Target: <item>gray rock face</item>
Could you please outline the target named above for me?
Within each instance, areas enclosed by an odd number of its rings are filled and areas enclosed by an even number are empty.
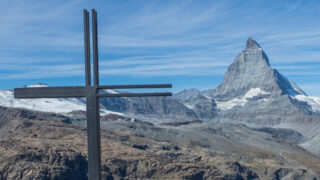
[[[125,113],[126,114],[143,118],[152,118],[152,117],[160,119],[176,119],[178,120],[193,119],[197,118],[197,114],[193,110],[188,108],[176,99],[165,97],[143,97],[141,98],[104,98],[100,101],[108,110]]]
[[[174,98],[181,100],[192,100],[196,98],[200,95],[200,91],[196,89],[188,89],[181,91],[173,95]]]
[[[246,43],[246,49],[252,48],[256,49],[254,48],[261,48],[261,47],[256,41],[251,38],[253,37],[249,37]]]
[[[208,120],[209,120],[215,117],[217,111],[216,108],[216,104],[214,100],[214,99],[203,96],[199,90],[195,89],[189,89],[181,91],[173,96],[176,100],[177,99],[183,104],[190,109],[194,111],[199,119]]]
[[[224,77],[222,84],[215,89],[206,91],[203,93],[213,97],[217,99],[225,101],[233,99],[237,97],[242,96],[252,88],[259,88],[264,91],[270,93],[270,97],[277,97],[286,94],[294,95],[299,94],[305,94],[302,90],[292,83],[278,72],[270,67],[269,60],[265,53],[256,42],[252,38],[249,38],[246,44],[246,48],[238,55],[234,61],[229,67]]]
[[[273,137],[278,138],[284,140],[285,140],[294,144],[298,144],[305,140],[305,139],[302,134],[290,129],[284,129],[280,128],[278,129],[267,127],[263,127],[261,128],[257,128],[253,130],[255,130],[263,132],[265,132],[272,135]]]

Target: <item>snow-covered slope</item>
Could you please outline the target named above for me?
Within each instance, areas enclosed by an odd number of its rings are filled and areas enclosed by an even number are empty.
[[[266,95],[270,94],[264,91],[259,88],[253,88],[246,92],[246,94],[240,98],[235,98],[231,100],[223,102],[224,101],[216,101],[216,102],[218,109],[225,110],[231,109],[236,106],[243,106],[248,102],[250,98],[253,98],[262,95]],[[269,99],[263,99],[262,100],[266,101]]]
[[[318,97],[314,97],[303,95],[295,95],[297,96],[292,96],[292,98],[293,98],[300,101],[305,102],[309,105],[311,106],[312,110],[312,111],[319,112],[320,112],[320,98]]]
[[[75,98],[53,98],[31,99],[15,99],[12,91],[0,90],[0,106],[11,107],[21,108],[25,108],[33,110],[48,112],[61,113],[65,113],[70,112],[76,110],[86,110],[86,106],[85,99]],[[48,87],[48,85],[39,83],[35,84],[34,84],[26,86],[24,87]],[[100,110],[102,114],[106,114],[110,113],[121,114],[114,112],[110,111],[101,108],[101,110]],[[111,91],[108,93],[116,93],[112,91]]]
[[[1,90],[0,93],[0,104],[1,106],[10,107],[18,107],[48,112],[54,112],[58,113],[69,112],[75,110],[86,110],[86,106],[85,103],[76,98],[60,99],[47,98],[45,99],[15,99],[12,91],[5,91]]]

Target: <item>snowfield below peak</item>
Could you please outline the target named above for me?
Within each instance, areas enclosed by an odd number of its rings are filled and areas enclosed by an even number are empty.
[[[248,99],[261,95],[265,95],[270,94],[264,91],[259,88],[251,88],[243,97],[239,98],[235,98],[229,101],[224,102],[222,101],[216,101],[216,102],[218,109],[223,110],[227,110],[231,109],[236,106],[244,106],[248,101]],[[262,100],[266,101],[269,99],[264,99]]]
[[[313,111],[318,112],[320,112],[320,98],[318,97],[312,97],[304,95],[295,95],[297,96],[293,96],[291,97],[297,100],[305,102],[311,106]]]
[[[244,96],[243,98],[251,98],[255,97],[259,95],[265,95],[270,94],[264,91],[259,88],[251,88]]]

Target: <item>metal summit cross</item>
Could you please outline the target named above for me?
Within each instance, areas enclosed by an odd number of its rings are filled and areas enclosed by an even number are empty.
[[[98,90],[107,89],[125,89],[148,88],[172,88],[171,84],[136,85],[99,85],[98,50],[97,25],[97,12],[92,8],[92,34],[93,56],[93,78],[94,82],[91,86],[90,47],[89,16],[89,12],[84,8],[84,32],[85,66],[85,78],[86,86],[51,87],[41,87],[19,88],[14,88],[14,98],[61,98],[82,97],[86,97],[87,124],[88,158],[88,171],[90,180],[101,180],[101,156],[100,133],[100,121],[99,98],[102,97],[131,97],[154,96],[170,96],[173,94],[168,92],[160,93],[130,93],[108,94],[101,94]]]

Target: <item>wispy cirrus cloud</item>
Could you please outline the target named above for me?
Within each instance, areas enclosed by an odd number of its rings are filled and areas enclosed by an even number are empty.
[[[271,64],[294,81],[302,82],[301,77],[309,78],[316,76],[319,71],[320,59],[320,30],[320,25],[317,21],[320,7],[320,3],[316,0],[306,1],[291,1],[287,0],[278,2],[262,1],[200,1],[187,0],[169,1],[89,1],[84,0],[60,1],[0,1],[0,11],[6,15],[0,17],[0,52],[0,71],[3,83],[7,80],[55,78],[64,77],[83,77],[83,41],[82,8],[90,8],[94,7],[98,10],[99,32],[99,46],[101,70],[101,78],[113,76],[124,76],[123,80],[130,81],[138,76],[148,77],[156,81],[166,76],[213,76],[211,80],[203,79],[209,83],[214,79],[216,85],[220,81],[227,67],[244,47],[246,39],[251,36],[257,40],[268,54]],[[198,81],[191,80],[187,83],[197,85]],[[319,80],[315,77],[313,81]]]

